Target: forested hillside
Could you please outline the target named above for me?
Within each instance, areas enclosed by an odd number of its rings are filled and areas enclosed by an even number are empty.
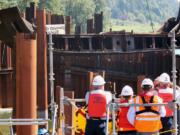
[[[151,22],[156,23],[161,23],[165,21],[167,19],[174,16],[177,16],[179,6],[178,1],[179,0],[0,0],[0,6],[1,10],[3,8],[10,7],[18,5],[22,11],[25,10],[25,7],[28,6],[29,2],[35,1],[40,8],[45,8],[53,13],[58,14],[71,15],[73,18],[73,24],[82,24],[82,26],[85,26],[87,17],[88,18],[92,18],[94,13],[100,12],[103,11],[104,17],[104,26],[117,25],[121,25],[123,20],[124,21],[126,25],[128,22],[134,22],[146,24]]]
[[[178,11],[178,1],[176,0],[111,0],[111,4],[112,14],[112,18],[116,18],[124,20],[130,20],[137,21],[145,23],[146,21],[147,23],[150,18],[155,22],[162,22],[166,19],[173,16],[176,16]]]

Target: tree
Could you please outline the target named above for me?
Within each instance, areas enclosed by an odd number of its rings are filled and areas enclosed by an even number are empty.
[[[106,2],[108,1],[104,0],[93,0],[95,5],[95,13],[100,13],[102,10],[103,12],[106,7]]]
[[[8,0],[10,1],[4,0],[0,0],[0,9],[11,7],[16,6],[18,2],[17,0]]]
[[[28,7],[31,2],[34,2],[34,0],[15,0],[18,2],[17,5],[20,9],[21,11],[25,11],[26,7]]]
[[[95,9],[95,5],[93,1],[91,0],[64,0],[63,3],[65,11],[65,15],[68,15],[72,16],[73,22],[75,24],[82,24],[84,29],[86,22],[86,21],[88,18],[92,18],[93,13],[94,15]]]
[[[52,12],[54,14],[63,14],[64,12],[63,4],[61,3],[63,3],[62,0],[39,0],[39,4],[38,4],[41,9],[45,9]]]

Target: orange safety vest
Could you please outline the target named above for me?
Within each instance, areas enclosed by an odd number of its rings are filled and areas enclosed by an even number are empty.
[[[162,98],[164,103],[168,103],[168,102],[173,100],[173,90],[171,89],[159,89],[158,92],[158,96]],[[168,117],[173,116],[173,110],[171,109],[167,106],[165,106],[166,112],[166,117]]]
[[[157,106],[148,107],[140,106],[135,106],[136,114],[135,121],[135,125],[134,125],[136,130],[139,132],[155,132],[159,131],[162,127],[161,120],[160,120],[159,107]],[[136,104],[140,104],[147,103],[144,98],[144,97],[137,96],[134,100],[135,105]],[[158,96],[151,96],[150,103],[158,103]]]
[[[117,117],[117,127],[118,131],[131,131],[135,130],[134,126],[132,126],[129,122],[127,118],[127,114],[129,109],[129,107],[120,107],[119,110]],[[120,101],[120,103],[128,103],[128,101],[127,100],[124,100]]]
[[[88,113],[89,117],[94,117],[99,118],[106,117],[106,96],[102,94],[98,94],[90,93],[89,97],[88,106]]]

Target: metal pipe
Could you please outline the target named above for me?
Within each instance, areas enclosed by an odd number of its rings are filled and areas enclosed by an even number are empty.
[[[85,99],[71,99],[67,97],[66,98],[65,96],[64,101],[75,102],[85,102]]]
[[[53,46],[52,37],[52,33],[50,33],[49,36],[49,44],[48,42],[49,48],[49,67],[50,73],[49,74],[50,88],[51,103],[51,113],[52,117],[51,115],[52,119],[52,123],[54,123],[54,119],[55,111],[54,113],[55,109],[54,94],[54,80],[53,65],[53,50],[54,50]],[[54,135],[54,133],[51,134]]]
[[[27,121],[25,122],[29,121],[33,122],[34,121],[48,121],[48,119],[0,119],[0,122],[9,121],[16,121],[14,122],[20,121],[24,121],[22,122]]]
[[[112,135],[117,135],[116,128],[116,113],[115,109],[116,103],[112,103],[112,125],[113,131]]]
[[[48,123],[49,122],[0,122],[0,125],[44,125]]]
[[[176,67],[176,58],[175,51],[176,45],[175,32],[179,26],[179,22],[169,33],[168,36],[171,37],[171,41],[172,53],[172,70],[173,86],[173,97],[175,101],[176,99],[176,77],[177,79],[176,72],[177,74]],[[174,129],[176,129],[176,132],[175,130],[174,135],[178,135],[178,131],[177,116],[177,107],[175,103],[174,102],[174,107],[173,105],[174,110],[173,123]]]
[[[140,104],[126,103],[115,103],[119,106],[117,107],[122,107],[135,106],[162,106],[162,105],[166,106],[169,104],[167,103],[152,103],[144,104]]]
[[[171,40],[172,48],[172,72],[173,82],[173,86],[174,100],[176,100],[176,77],[177,79],[176,72],[177,74],[176,67],[176,63],[175,48],[176,44],[174,43],[176,42],[175,35],[175,30],[173,33],[173,36]],[[178,133],[177,128],[178,130],[177,126],[178,128],[177,121],[177,108],[175,103],[174,106],[174,117],[173,115],[174,121],[174,127],[176,130],[175,135],[177,135],[177,131]]]
[[[55,109],[54,112],[53,118],[52,123],[53,121],[52,126],[52,135],[55,135],[56,123],[57,113],[58,105],[55,105],[54,108]]]
[[[111,106],[112,104],[112,129],[113,127],[112,131],[113,129],[112,135],[117,135],[116,130],[116,112],[115,108],[116,104],[115,102],[116,96],[115,98],[116,89],[116,85],[117,84],[113,83],[113,88],[112,101]]]
[[[10,129],[10,135],[14,135],[13,128],[11,124]]]
[[[60,117],[62,118],[60,122],[61,122],[62,131],[62,135],[65,135],[65,122],[63,116],[64,118],[64,101],[63,103],[64,99],[64,90],[62,87],[60,90],[60,97],[61,95],[60,100]]]
[[[106,120],[106,135],[110,134],[109,133],[108,131],[109,125],[108,126],[109,119],[109,103],[106,108],[107,115]]]

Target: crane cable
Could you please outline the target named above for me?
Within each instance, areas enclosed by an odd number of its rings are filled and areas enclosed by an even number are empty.
[[[150,24],[153,32],[154,32],[154,26],[150,12],[150,8],[149,5],[148,0],[146,0],[148,12],[149,18],[151,22]]]

